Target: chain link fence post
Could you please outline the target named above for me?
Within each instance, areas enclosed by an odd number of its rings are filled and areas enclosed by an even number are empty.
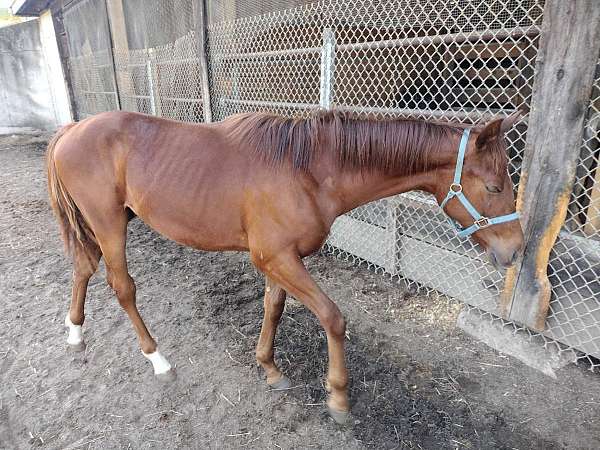
[[[320,107],[327,110],[331,109],[333,93],[335,54],[335,34],[333,29],[329,28],[325,28],[323,31],[323,46],[321,52],[321,64],[320,87]]]
[[[207,7],[207,0],[194,0],[194,17],[196,21],[195,25],[196,39],[198,47],[198,57],[200,61],[201,83],[202,92],[203,112],[204,122],[208,123],[212,123],[212,114],[211,95],[209,77],[209,49],[207,45],[207,32],[208,28]]]
[[[157,97],[154,84],[154,75],[152,65],[152,60],[153,50],[152,48],[148,50],[146,65],[146,74],[148,82],[148,91],[150,107],[150,113],[153,115],[157,115],[158,111],[157,104]]]

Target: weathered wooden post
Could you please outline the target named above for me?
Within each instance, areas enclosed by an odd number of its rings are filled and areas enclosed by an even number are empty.
[[[107,0],[106,4],[110,34],[112,42],[112,49],[115,72],[116,86],[118,90],[119,96],[120,109],[123,109],[123,103],[127,93],[135,93],[132,80],[128,73],[129,67],[125,65],[123,55],[127,55],[129,51],[129,45],[127,37],[127,25],[125,21],[125,17],[122,0]]]
[[[201,77],[202,97],[203,116],[206,123],[212,122],[212,113],[208,66],[207,37],[208,20],[207,15],[207,0],[197,0],[193,2],[195,23],[195,28],[200,66]]]
[[[114,53],[115,45],[114,47],[112,25],[111,25],[108,6],[106,0],[103,2],[104,10],[104,18],[106,26],[108,37],[109,48],[107,49],[109,56],[110,62],[112,66],[112,74],[113,84],[114,90],[115,102],[117,109],[122,109],[121,104],[121,96],[119,90],[118,79],[117,74],[116,63]]]
[[[566,1],[562,0],[546,0],[541,39],[536,65],[536,78],[534,84],[531,110],[517,206],[522,213],[525,239],[525,249],[523,259],[507,275],[505,288],[501,301],[501,311],[506,318],[540,331],[544,329],[551,293],[551,285],[546,274],[550,253],[565,219],[575,176],[577,160],[582,139],[586,109],[590,97],[595,66],[600,50],[600,2],[593,0]]]

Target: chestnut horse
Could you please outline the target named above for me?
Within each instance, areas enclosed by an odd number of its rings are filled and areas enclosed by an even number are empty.
[[[414,189],[430,192],[442,203],[453,181],[459,144],[465,152],[461,190],[482,215],[492,217],[515,212],[513,185],[507,171],[507,158],[503,135],[519,116],[514,115],[473,128],[460,145],[465,126],[396,119],[378,120],[334,112],[319,112],[306,119],[287,119],[263,113],[239,114],[217,124],[190,124],[134,113],[106,112],[63,127],[48,145],[47,160],[49,194],[67,248],[72,254],[74,266],[71,304],[65,322],[69,329],[68,344],[83,349],[84,305],[88,281],[104,256],[108,281],[132,323],[144,355],[150,360],[159,378],[173,379],[174,372],[166,358],[159,352],[136,307],[136,287],[128,271],[125,248],[127,223],[135,215],[166,237],[200,250],[249,250],[252,262],[266,277],[263,322],[255,356],[266,372],[267,383],[274,388],[285,388],[290,382],[275,365],[273,347],[277,324],[283,312],[286,294],[291,294],[314,313],[327,333],[329,360],[327,383],[329,412],[336,421],[344,422],[349,412],[348,381],[344,352],[345,321],[335,303],[319,288],[303,264],[302,258],[316,252],[323,244],[335,219],[362,204]],[[495,265],[509,267],[521,251],[524,239],[518,220],[480,228],[471,237],[487,249]],[[458,200],[449,200],[444,211],[462,226],[473,225],[473,218]]]

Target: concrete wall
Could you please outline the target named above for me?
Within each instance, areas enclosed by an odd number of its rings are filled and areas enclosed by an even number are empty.
[[[28,127],[51,130],[71,120],[67,94],[53,29],[51,16],[47,15],[39,19],[0,28],[0,127]]]
[[[63,125],[72,121],[72,115],[70,109],[70,105],[66,83],[57,42],[57,38],[53,23],[52,14],[50,10],[46,10],[39,17],[40,37],[49,84],[53,107],[55,120],[57,125]]]

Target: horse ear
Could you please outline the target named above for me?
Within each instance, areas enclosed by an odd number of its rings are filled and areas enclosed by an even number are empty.
[[[501,133],[505,133],[512,128],[515,123],[519,120],[522,114],[520,110],[517,110],[502,120],[501,131]]]
[[[479,134],[476,140],[476,147],[480,149],[484,148],[486,145],[494,140],[498,139],[505,133],[512,128],[513,125],[518,121],[521,116],[521,111],[517,110],[510,115],[502,119],[497,119],[486,124]]]
[[[477,137],[475,145],[478,149],[482,149],[486,147],[487,144],[499,138],[501,133],[501,128],[503,119],[496,119],[486,124]]]

